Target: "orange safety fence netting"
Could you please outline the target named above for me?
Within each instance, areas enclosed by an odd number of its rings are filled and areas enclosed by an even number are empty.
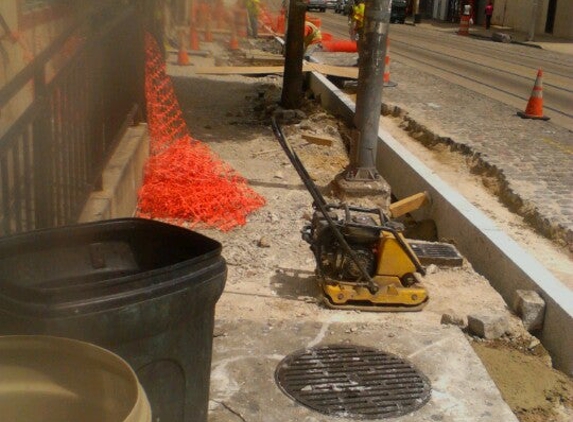
[[[286,21],[286,8],[282,8],[277,12],[270,11],[268,7],[264,5],[260,5],[258,20],[262,26],[270,31],[275,34],[284,35],[285,31]]]
[[[248,186],[247,181],[211,151],[208,146],[192,138],[185,122],[170,79],[166,73],[165,64],[157,42],[150,34],[146,34],[146,64],[145,87],[149,129],[151,140],[151,156],[146,164],[143,187],[139,190],[138,207],[138,217],[153,218],[169,220],[176,224],[186,224],[192,227],[199,225],[215,228],[225,231],[246,223],[247,215],[265,204],[265,199]]]
[[[346,52],[350,53],[357,52],[357,42],[353,40],[343,40],[331,38],[327,40],[323,39],[322,44],[323,51],[330,52]]]

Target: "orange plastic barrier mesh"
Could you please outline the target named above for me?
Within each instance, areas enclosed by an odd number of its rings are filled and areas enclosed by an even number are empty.
[[[357,45],[356,41],[348,40],[341,40],[334,39],[330,40],[323,40],[322,45],[324,51],[329,52],[357,52]]]
[[[259,14],[258,19],[259,21],[262,25],[267,27],[273,31],[276,31],[276,20],[272,15],[264,6],[260,6]]]
[[[247,181],[211,151],[208,146],[192,138],[184,120],[170,80],[165,71],[165,65],[158,45],[151,35],[146,34],[146,67],[145,86],[149,129],[151,140],[151,156],[146,164],[143,187],[139,190],[138,207],[138,216],[142,217],[168,220],[173,223],[191,227],[198,226],[212,227],[225,231],[246,223],[247,215],[265,204],[264,198],[255,192],[248,186]]]

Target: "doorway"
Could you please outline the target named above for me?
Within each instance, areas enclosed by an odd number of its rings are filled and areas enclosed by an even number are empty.
[[[556,11],[557,0],[549,0],[546,23],[545,28],[545,32],[551,34],[553,33],[554,24]]]

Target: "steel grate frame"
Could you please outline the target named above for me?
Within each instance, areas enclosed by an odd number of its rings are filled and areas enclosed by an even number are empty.
[[[440,266],[458,267],[463,265],[463,258],[456,249],[454,245],[443,243],[433,243],[415,242],[409,242],[411,248],[416,254],[422,265],[428,265],[432,264]]]
[[[305,349],[294,353],[284,358],[279,364],[275,372],[275,379],[280,389],[290,398],[311,409],[332,416],[362,419],[372,419],[394,417],[409,413],[421,407],[431,398],[431,386],[429,380],[410,363],[394,355],[371,348],[347,345],[329,345]]]

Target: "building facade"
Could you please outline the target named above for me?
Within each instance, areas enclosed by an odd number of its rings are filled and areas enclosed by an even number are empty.
[[[494,8],[491,24],[503,27],[509,27],[516,31],[538,35],[543,34],[550,34],[558,38],[573,39],[573,0],[493,0]],[[488,0],[420,0],[420,11],[426,12],[431,9],[431,17],[441,21],[458,22],[464,4],[471,4],[474,24],[483,25],[485,21],[485,6]]]

